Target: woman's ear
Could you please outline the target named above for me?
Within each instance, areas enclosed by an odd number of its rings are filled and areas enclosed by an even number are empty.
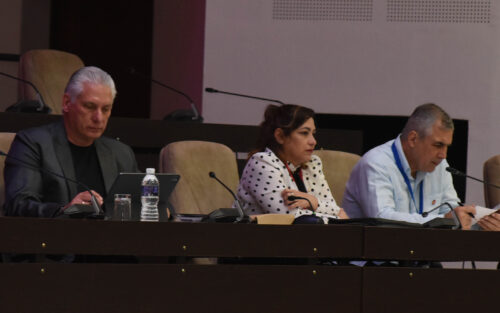
[[[280,128],[276,128],[274,132],[274,136],[277,143],[281,145],[283,144],[285,139],[285,135],[282,129]]]

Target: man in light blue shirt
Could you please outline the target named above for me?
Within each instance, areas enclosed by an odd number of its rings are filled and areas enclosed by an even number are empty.
[[[461,222],[464,229],[469,228],[472,221],[468,213],[475,214],[475,206],[458,206],[460,201],[453,186],[451,174],[446,171],[448,164],[446,160],[447,150],[452,141],[454,126],[452,120],[446,112],[435,104],[425,104],[416,108],[408,120],[402,132],[396,139],[374,148],[366,153],[354,168],[347,184],[342,205],[349,217],[376,217],[418,223],[423,223],[437,217],[452,217],[449,205],[444,205],[424,218],[422,214],[446,202],[452,206]]]

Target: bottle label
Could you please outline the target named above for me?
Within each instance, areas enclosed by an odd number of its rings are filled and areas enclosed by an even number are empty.
[[[159,186],[142,186],[142,196],[158,196],[159,194]]]

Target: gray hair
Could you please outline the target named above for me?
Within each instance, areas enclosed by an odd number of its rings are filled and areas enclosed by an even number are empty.
[[[71,102],[75,102],[76,98],[82,93],[84,83],[88,83],[108,86],[111,90],[113,101],[115,97],[117,92],[116,91],[115,84],[112,78],[108,73],[97,67],[93,66],[88,66],[80,69],[73,73],[69,80],[67,85],[65,89],[65,93],[69,95],[71,99]]]
[[[409,118],[403,130],[401,135],[402,139],[407,139],[409,133],[413,130],[417,132],[419,136],[424,137],[428,136],[431,132],[433,126],[437,120],[441,120],[441,127],[445,129],[452,130],[454,129],[453,121],[449,115],[440,107],[435,104],[431,103],[427,103],[419,106],[415,109]]]

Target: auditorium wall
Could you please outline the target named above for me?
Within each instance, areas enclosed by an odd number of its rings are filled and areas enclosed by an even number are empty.
[[[307,105],[322,113],[385,115],[409,115],[416,105],[434,101],[456,118],[469,120],[468,159],[467,169],[470,175],[482,177],[482,163],[491,156],[500,152],[498,120],[500,116],[499,23],[500,3],[496,1],[453,1],[361,0],[357,1],[239,0],[235,1],[209,0],[206,8],[204,86],[281,100],[285,102]],[[217,94],[203,93],[204,120],[211,123],[258,124],[267,103]],[[483,204],[483,190],[480,184],[467,182],[467,202]]]
[[[258,124],[267,103],[247,99],[204,93],[203,88],[208,87],[278,99],[287,102],[307,105],[322,113],[384,115],[408,115],[416,105],[426,102],[436,102],[456,118],[469,120],[468,157],[467,171],[474,176],[482,177],[482,164],[489,157],[500,152],[500,142],[496,140],[498,119],[500,115],[499,27],[500,3],[490,0],[451,1],[441,0],[362,0],[352,1],[330,0],[230,0],[164,1],[154,0],[152,76],[165,83],[175,86],[189,94],[203,113],[206,122],[251,125]],[[0,0],[0,54],[19,54],[28,49],[49,47],[50,0]],[[160,120],[172,106],[179,108],[186,104],[183,99],[166,93],[156,86],[152,88],[151,117]],[[0,78],[0,110],[16,101],[16,84]],[[467,185],[467,202],[483,204],[482,185],[470,181]],[[17,62],[0,60],[0,69],[13,74],[17,72]]]

